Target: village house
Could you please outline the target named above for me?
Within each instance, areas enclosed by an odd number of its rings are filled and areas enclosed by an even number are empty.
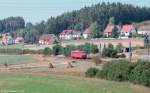
[[[112,35],[113,30],[115,26],[113,25],[108,25],[104,31],[104,35],[107,37],[111,37]]]
[[[89,28],[87,28],[83,33],[83,38],[86,39],[94,37],[93,36],[92,30],[91,32]]]
[[[24,38],[22,37],[17,37],[15,40],[15,44],[23,44],[24,42]]]
[[[41,36],[40,36],[39,40],[39,44],[46,45],[50,45],[56,43],[54,42],[58,42],[58,41],[57,37],[53,34],[45,34]]]
[[[78,39],[81,37],[81,32],[72,30],[66,30],[62,31],[62,32],[59,36],[59,37],[61,40],[65,40]]]
[[[143,35],[147,34],[150,35],[150,24],[146,24],[148,25],[143,25],[139,27],[137,32],[139,33],[137,34]]]
[[[136,33],[136,30],[133,25],[124,25],[121,30],[121,34],[120,38],[129,38],[130,36],[131,35],[132,35]]]
[[[117,27],[118,34],[120,34],[121,27],[117,25],[108,25],[104,31],[104,35],[107,37],[112,37],[112,34],[115,27]]]
[[[1,43],[5,45],[10,45],[14,44],[15,41],[14,40],[10,34],[8,33],[6,33],[2,35],[1,39]]]

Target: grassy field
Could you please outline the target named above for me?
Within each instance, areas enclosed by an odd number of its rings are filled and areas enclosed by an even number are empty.
[[[143,55],[147,55],[148,53],[148,49],[142,49],[138,51],[137,50],[136,54]]]
[[[13,93],[143,93],[141,92],[136,92],[131,88],[132,84],[128,83],[122,83],[109,81],[101,80],[89,79],[73,77],[68,76],[52,75],[28,74],[7,73],[4,73],[0,72],[0,93],[12,93],[13,90]]]
[[[33,62],[37,62],[38,60],[33,58],[21,56],[15,55],[0,55],[0,64],[5,64],[3,63],[12,64],[20,63]]]

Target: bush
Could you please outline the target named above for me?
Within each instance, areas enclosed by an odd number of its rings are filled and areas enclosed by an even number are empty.
[[[53,55],[61,55],[63,52],[63,47],[60,45],[57,45],[53,46],[53,53],[52,51]]]
[[[118,53],[116,49],[115,50],[112,44],[109,44],[108,47],[103,49],[102,56],[107,57],[117,58],[119,56],[117,55]]]
[[[47,55],[52,55],[52,50],[49,48],[45,48],[42,52],[42,54]]]
[[[105,79],[105,74],[106,74],[103,70],[99,70],[96,75],[97,78]]]
[[[99,70],[96,68],[89,68],[86,72],[86,74],[85,72],[86,77],[95,77],[96,75]]]
[[[122,53],[123,51],[123,46],[120,42],[116,47],[116,49],[118,53]]]
[[[67,45],[63,50],[64,57],[65,56],[70,56],[71,55],[71,51],[76,50],[78,48],[76,46],[72,45]]]
[[[117,61],[113,61],[109,63],[105,64],[102,70],[98,70],[94,68],[89,69],[86,73],[86,76],[91,77],[95,77],[95,73],[97,78],[103,78],[108,80],[121,81],[129,81],[133,83],[139,84],[143,84],[142,85],[150,87],[150,64],[149,62],[139,61],[135,63],[131,63],[125,60],[119,60]]]
[[[99,52],[98,47],[98,46],[93,44],[87,43],[86,44],[77,46],[77,49],[85,52],[89,54],[92,53],[94,54]]]
[[[124,60],[121,60],[114,62],[106,64],[105,66],[104,64],[103,71],[105,74],[104,73],[105,76],[104,77],[109,80],[121,81],[125,81],[129,79],[129,76],[128,76],[130,73],[130,66],[129,62],[128,62]]]

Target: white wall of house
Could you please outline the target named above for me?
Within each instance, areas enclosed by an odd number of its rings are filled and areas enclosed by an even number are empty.
[[[60,39],[69,40],[76,38],[80,38],[80,35],[73,35],[69,34],[71,35],[60,35]]]
[[[143,35],[147,34],[150,35],[150,31],[146,31],[142,30],[144,31],[138,31],[138,34]]]
[[[130,33],[135,34],[137,33],[135,28],[131,28],[133,29],[129,32],[121,32],[121,37],[129,37]]]
[[[83,34],[83,38],[85,39],[89,38],[89,35],[87,34]]]
[[[15,40],[11,39],[8,39],[7,42],[8,45],[11,45],[15,43]]]

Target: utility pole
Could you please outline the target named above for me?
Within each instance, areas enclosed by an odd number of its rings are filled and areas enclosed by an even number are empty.
[[[99,47],[100,53],[101,55],[102,53],[102,47],[100,42],[100,49]]]
[[[131,45],[131,41],[130,39],[129,46],[129,59],[130,63],[132,59],[132,52]]]

